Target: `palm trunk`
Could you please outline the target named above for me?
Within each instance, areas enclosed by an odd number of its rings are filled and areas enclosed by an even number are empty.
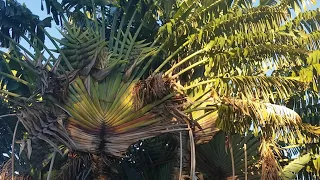
[[[235,169],[234,158],[232,144],[232,140],[230,135],[228,135],[228,140],[230,152],[231,159],[232,165],[232,180],[235,180]]]
[[[107,173],[106,175],[105,170],[106,166],[103,160],[103,156],[101,155],[99,156],[93,155],[92,164],[93,162],[92,167],[94,169],[92,169],[94,177],[95,180],[108,180]]]
[[[245,180],[248,180],[248,174],[247,165],[248,167],[247,162],[247,145],[245,141],[244,146],[244,154],[245,160],[244,158],[245,164]]]

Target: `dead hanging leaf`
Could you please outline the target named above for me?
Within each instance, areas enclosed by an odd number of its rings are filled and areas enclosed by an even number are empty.
[[[31,139],[27,139],[27,153],[28,159],[30,159],[32,152],[32,148]]]
[[[137,65],[137,64],[136,60],[130,67],[128,70],[126,70],[124,77],[124,81],[127,81],[131,76],[133,71]]]
[[[34,136],[45,141],[50,144],[61,154],[61,152],[55,142],[59,142],[71,148],[75,147],[73,142],[62,126],[60,121],[65,119],[68,117],[65,112],[59,108],[54,106],[55,105],[50,105],[44,106],[44,103],[33,103],[33,106],[27,107],[21,110],[21,116],[18,117],[30,135]],[[30,159],[32,152],[32,143],[31,139],[27,139],[24,146],[27,146],[27,155]]]
[[[20,156],[25,147],[26,143],[25,141],[22,141],[20,145],[20,147],[19,156]]]
[[[256,127],[261,128],[271,136],[279,137],[285,142],[289,142],[294,144],[302,139],[310,141],[304,137],[304,131],[305,127],[302,123],[301,117],[294,111],[284,106],[258,101],[247,100],[224,97],[222,101],[222,105],[218,105],[218,118],[216,123],[217,127],[225,130],[229,130],[238,133],[242,133],[247,130],[252,124]],[[239,128],[238,124],[244,124],[245,128]],[[312,133],[316,134],[316,130]],[[232,121],[234,119],[237,121]]]
[[[214,101],[221,102],[221,100],[216,90],[214,88],[211,93],[211,97],[212,97]]]

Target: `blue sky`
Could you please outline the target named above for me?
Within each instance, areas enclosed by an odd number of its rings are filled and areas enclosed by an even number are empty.
[[[18,2],[22,4],[24,3],[32,12],[32,13],[37,15],[41,18],[39,19],[43,19],[51,15],[47,15],[47,12],[44,5],[44,11],[41,10],[41,0],[17,0]],[[61,37],[61,35],[58,31],[57,28],[58,28],[54,22],[52,22],[52,28],[47,28],[47,31],[54,37]],[[49,49],[55,49],[52,43],[46,37],[45,43]],[[29,46],[26,42],[22,41],[21,40],[21,44],[29,48]],[[45,3],[44,1],[43,3]]]

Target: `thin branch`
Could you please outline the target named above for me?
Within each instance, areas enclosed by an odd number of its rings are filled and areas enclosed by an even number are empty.
[[[113,50],[114,46],[113,45],[113,40],[114,42],[116,28],[117,26],[116,27],[117,23],[117,20],[119,16],[119,13],[116,9],[117,12],[114,13],[114,15],[112,24],[111,28],[112,26],[109,38],[109,47],[108,45],[109,50]],[[103,15],[104,17],[104,14]]]
[[[4,114],[6,115],[2,115],[1,114],[0,119],[7,117],[16,116],[16,114]]]
[[[168,37],[156,51],[154,54],[148,61],[145,65],[140,71],[136,78],[138,79],[141,78],[147,69],[152,63],[153,61],[157,56],[163,48],[169,41],[169,39]]]
[[[2,72],[0,72],[0,75],[5,76],[6,76],[6,77],[21,83],[29,87],[31,86],[32,88],[32,85],[26,81],[22,79],[12,75]]]
[[[101,14],[102,22],[101,37],[104,41],[105,39],[105,7],[103,6],[101,6]]]
[[[26,53],[30,56],[31,56],[32,59],[35,59],[35,56],[33,54],[20,44],[15,41],[9,37],[0,32],[0,36],[1,36],[8,40],[12,43],[16,45],[20,48]]]
[[[36,71],[24,61],[21,61],[20,59],[10,56],[9,60],[12,60],[18,63],[22,66],[35,73],[37,73],[37,71]],[[9,56],[9,54],[4,52],[0,50],[0,55],[5,56]],[[26,58],[28,58],[27,56]]]
[[[0,88],[0,93],[1,93],[14,97],[19,98],[23,100],[26,100],[28,98],[21,97],[21,95],[7,91],[1,90]]]
[[[232,180],[235,180],[235,168],[234,157],[232,144],[232,140],[230,135],[228,135],[228,140],[230,153],[232,165]]]
[[[44,47],[43,48],[47,51],[50,56],[55,61],[57,61],[56,57],[55,57],[45,44],[35,35],[34,35],[40,45]],[[46,61],[45,64],[47,64],[50,59],[51,58],[45,59],[47,58],[43,57]],[[25,37],[23,38],[28,39],[24,36],[21,37]],[[27,42],[30,43],[32,42]],[[35,50],[35,47],[34,48]]]
[[[84,180],[86,180],[88,176],[92,170],[92,166],[90,166],[90,168],[83,179]]]
[[[191,158],[190,167],[191,165],[190,170],[190,177],[192,180],[196,179],[195,170],[196,164],[195,143],[192,129],[191,129],[189,124],[188,123],[189,129],[190,127],[189,134],[190,148]]]
[[[73,71],[74,70],[72,66],[65,55],[62,51],[61,49],[51,35],[43,28],[41,28],[41,29],[53,44],[58,51],[62,57],[62,58],[66,64],[70,71]]]
[[[179,176],[179,180],[182,180],[182,169],[183,161],[182,163],[183,159],[183,154],[182,145],[183,147],[182,140],[182,132],[179,133],[180,137],[180,167]]]
[[[210,60],[208,58],[204,58],[204,59],[195,63],[194,63],[186,68],[184,68],[184,69],[180,71],[176,74],[173,75],[172,78],[173,79],[177,78],[178,76],[194,68],[195,67],[205,63]]]
[[[244,149],[244,156],[245,160],[244,158],[245,164],[245,180],[248,180],[248,172],[247,168],[248,164],[247,159],[247,148],[246,135],[245,136],[245,141],[243,149]]]
[[[15,140],[16,134],[20,120],[18,119],[16,124],[15,127],[13,136],[12,141],[12,149],[11,154],[12,152],[11,156],[12,168],[12,180],[14,180],[14,162],[15,156],[14,152]]]
[[[35,44],[31,42],[25,35],[21,35],[21,36],[29,45],[33,47],[34,51],[38,54],[41,54],[40,50],[34,45]],[[30,34],[37,38],[37,36],[30,32]]]
[[[168,75],[173,72],[174,68],[175,69],[184,63],[195,57],[200,54],[206,51],[204,50],[206,49],[201,49],[197,51],[188,56],[180,61],[176,64],[174,65],[168,70],[164,73],[165,76]],[[162,64],[164,64],[163,62]]]
[[[50,180],[52,170],[54,162],[56,156],[56,152],[58,151],[54,151],[53,156],[52,156],[49,170],[47,177],[47,180]]]
[[[198,83],[190,85],[190,86],[183,87],[182,90],[187,90],[192,88],[197,87],[201,85],[203,85],[215,82],[219,80],[220,79],[209,79],[211,80],[202,81]]]
[[[160,72],[160,71],[172,58],[176,55],[186,46],[192,41],[189,40],[187,41],[174,52],[167,58],[163,61],[161,65],[160,64],[156,70],[155,69],[152,75],[154,75]]]

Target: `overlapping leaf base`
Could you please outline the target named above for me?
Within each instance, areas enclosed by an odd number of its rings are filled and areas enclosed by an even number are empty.
[[[96,154],[103,152],[117,156],[121,156],[132,143],[140,140],[153,137],[165,132],[174,132],[184,130],[187,124],[183,121],[185,117],[174,112],[174,108],[181,103],[181,99],[173,94],[163,93],[161,98],[151,97],[155,100],[148,102],[142,98],[143,104],[137,108],[132,104],[140,102],[134,102],[135,95],[134,89],[139,81],[125,82],[122,79],[124,74],[116,73],[102,81],[98,82],[89,77],[84,81],[77,77],[69,86],[69,96],[65,108],[70,115],[68,123],[66,128],[77,146],[76,149],[85,152]]]

